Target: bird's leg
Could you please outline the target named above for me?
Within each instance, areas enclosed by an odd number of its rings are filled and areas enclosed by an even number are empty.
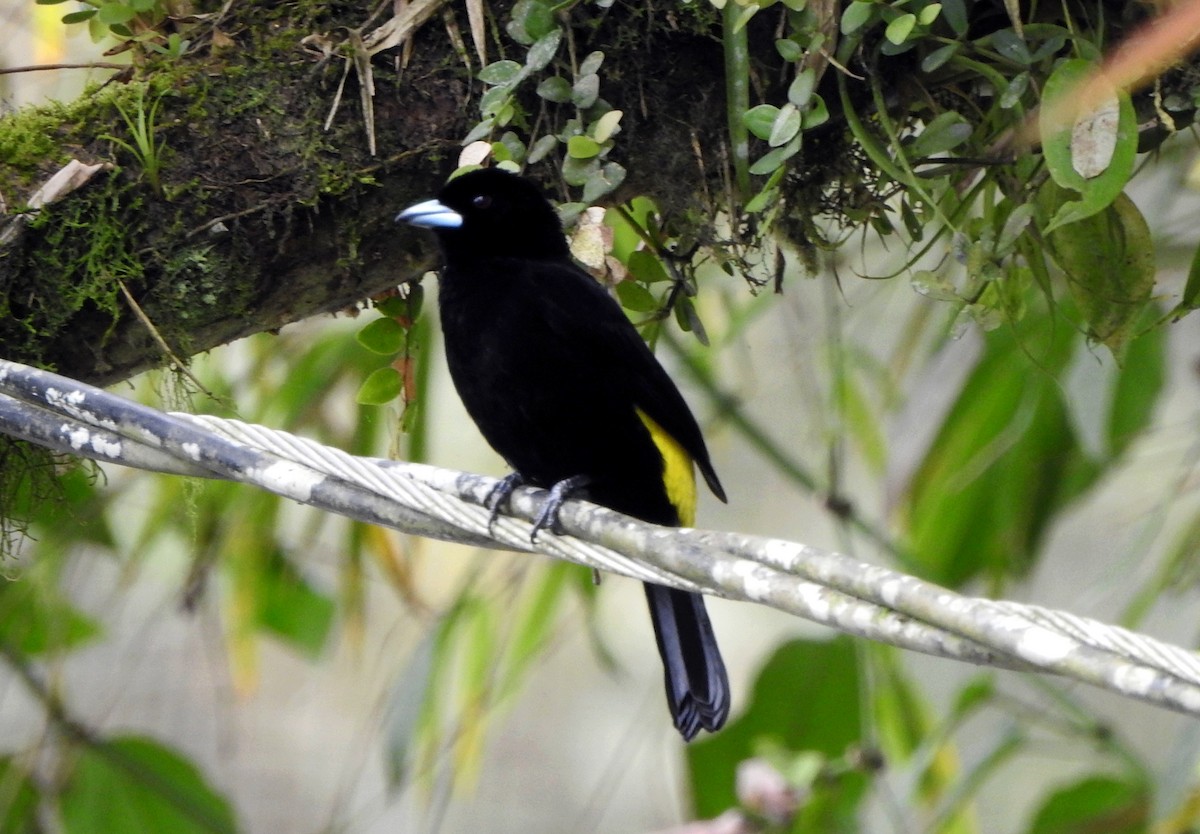
[[[514,490],[523,485],[525,481],[520,472],[514,471],[502,479],[489,491],[484,500],[484,507],[490,510],[487,527],[487,531],[490,536],[502,506],[509,501]]]
[[[585,488],[590,484],[592,479],[586,475],[577,475],[559,481],[553,485],[549,491],[549,495],[541,507],[535,519],[530,541],[536,541],[539,532],[545,529],[549,529],[553,532],[560,532],[558,516],[562,506],[573,494]]]

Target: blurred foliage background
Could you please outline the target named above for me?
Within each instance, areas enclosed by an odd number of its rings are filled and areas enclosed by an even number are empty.
[[[575,252],[619,297],[699,412],[732,502],[702,504],[702,525],[786,537],[892,565],[948,586],[1062,607],[1192,645],[1196,640],[1198,414],[1196,195],[1187,182],[1195,157],[1196,74],[1182,63],[1134,93],[1116,95],[1092,131],[1107,150],[1086,153],[1072,133],[1047,128],[1040,144],[1022,143],[1039,101],[1071,86],[1157,10],[1132,3],[1011,4],[784,0],[635,9],[709,27],[725,52],[728,135],[723,194],[708,193],[698,214],[667,215],[652,194],[624,195],[623,111],[603,94],[622,67],[571,48],[572,27],[631,6],[522,0],[510,8],[462,10],[468,36],[502,43],[506,57],[476,62],[477,112],[460,162],[553,172]],[[662,708],[657,663],[634,584],[535,559],[424,542],[310,511],[237,486],[70,465],[14,446],[4,466],[15,473],[48,466],[56,479],[21,478],[3,508],[13,527],[0,593],[0,832],[651,831],[726,816],[686,831],[1187,832],[1200,818],[1200,737],[1193,722],[1051,680],[971,669],[837,637],[754,606],[715,602],[713,615],[735,679],[735,716],[724,732],[682,748]],[[190,380],[166,370],[140,376],[119,391],[172,409],[217,412],[303,434],[344,450],[502,473],[457,405],[441,364],[432,280],[407,284],[360,316],[294,324],[193,358]],[[0,7],[6,38],[4,64],[49,63],[118,43],[135,66],[187,55],[189,10],[158,0],[109,0],[41,5],[13,0]],[[113,155],[157,190],[154,137],[135,109],[113,124]],[[6,107],[80,89],[69,72],[0,76]],[[29,78],[63,85],[28,93]]]

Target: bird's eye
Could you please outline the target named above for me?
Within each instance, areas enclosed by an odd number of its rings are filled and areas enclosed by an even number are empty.
[[[478,195],[473,198],[472,201],[473,206],[480,209],[488,209],[492,204],[492,197],[485,195]]]

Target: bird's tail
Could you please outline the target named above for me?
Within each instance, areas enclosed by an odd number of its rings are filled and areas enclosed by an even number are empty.
[[[664,666],[667,697],[674,724],[686,740],[691,740],[701,728],[714,732],[725,723],[730,707],[730,693],[726,671],[704,603],[702,595],[646,583],[645,588],[657,643]]]

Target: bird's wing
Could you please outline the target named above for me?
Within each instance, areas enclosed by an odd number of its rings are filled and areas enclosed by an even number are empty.
[[[613,369],[612,384],[626,389],[640,412],[665,432],[695,463],[713,493],[724,502],[726,497],[712,464],[700,428],[680,392],[615,300],[592,278],[574,265],[548,263],[533,273],[538,287],[530,289],[547,308],[546,321],[555,327],[563,327],[560,342],[572,344],[598,358],[604,359],[603,366]]]

